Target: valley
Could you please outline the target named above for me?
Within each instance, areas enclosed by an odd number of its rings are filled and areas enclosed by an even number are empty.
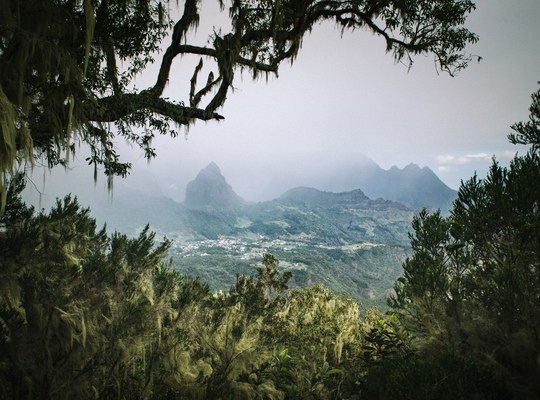
[[[148,223],[161,241],[165,237],[173,243],[169,255],[173,267],[188,277],[199,277],[214,291],[225,290],[235,283],[239,274],[252,275],[260,264],[264,253],[270,253],[279,259],[281,269],[292,271],[290,287],[302,287],[322,283],[336,293],[349,295],[367,306],[373,305],[383,307],[396,279],[402,273],[402,263],[410,254],[408,233],[411,229],[411,220],[421,205],[436,209],[452,203],[456,193],[444,185],[431,170],[413,165],[400,169],[394,167],[386,171],[374,164],[361,159],[359,165],[347,171],[326,171],[329,178],[325,185],[321,176],[321,186],[324,190],[313,187],[295,187],[268,201],[250,202],[238,195],[223,175],[218,165],[212,162],[204,168],[186,185],[184,201],[173,200],[155,191],[149,182],[147,191],[120,185],[115,187],[112,200],[106,195],[96,198],[84,193],[76,193],[82,206],[89,206],[99,225],[106,223],[108,232],[116,231],[135,237]]]
[[[359,300],[366,306],[375,306],[384,307],[385,301],[395,280],[401,273],[401,264],[410,253],[407,245],[361,243],[336,246],[319,244],[315,245],[300,241],[291,241],[262,237],[258,239],[234,239],[223,237],[218,239],[184,242],[174,242],[170,252],[173,267],[188,276],[198,276],[214,290],[222,290],[235,283],[238,274],[253,275],[260,264],[264,253],[269,253],[278,258],[281,269],[291,271],[290,287],[304,287],[319,283],[323,284],[339,294],[349,295]]]
[[[185,203],[170,203],[168,207],[175,207],[166,214],[175,216],[175,220],[169,220],[166,225],[150,227],[172,241],[170,252],[173,267],[187,276],[199,277],[215,291],[224,290],[235,282],[238,275],[253,275],[260,264],[264,253],[270,253],[280,260],[280,268],[292,272],[290,287],[304,287],[322,283],[336,293],[349,295],[367,305],[383,307],[394,283],[401,272],[401,265],[410,252],[407,234],[415,211],[401,204],[383,199],[371,200],[359,188],[348,192],[334,193],[303,187],[291,189],[278,198],[267,202],[249,203],[240,198],[227,183],[216,164],[210,164],[187,186]],[[159,210],[163,212],[166,203],[161,203]]]

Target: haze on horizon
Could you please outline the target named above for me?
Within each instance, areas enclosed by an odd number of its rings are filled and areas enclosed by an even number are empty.
[[[467,26],[481,37],[477,45],[469,47],[469,52],[483,57],[479,63],[473,62],[455,78],[436,72],[432,57],[417,57],[411,70],[394,63],[382,40],[362,31],[343,34],[331,24],[321,25],[305,38],[299,57],[292,66],[282,65],[279,77],[254,81],[246,74],[229,97],[221,112],[227,118],[222,122],[197,123],[174,139],[161,137],[154,141],[158,156],[148,164],[140,152],[124,146],[121,156],[134,164],[131,176],[125,180],[115,179],[115,187],[128,186],[142,188],[182,201],[185,185],[213,160],[236,192],[248,201],[268,200],[295,185],[308,185],[322,171],[352,165],[367,156],[386,170],[395,164],[401,168],[410,163],[430,167],[450,188],[457,189],[461,180],[466,180],[476,171],[483,178],[493,156],[504,164],[520,149],[508,143],[506,137],[512,124],[527,118],[531,92],[537,90],[540,77],[540,2],[533,0],[510,2],[503,0],[478,0],[476,10],[469,18]],[[105,176],[100,175],[95,190],[92,169],[85,167],[84,150],[80,150],[70,172],[54,171],[55,179],[46,178],[45,195],[50,198],[72,192],[93,190],[107,197]],[[173,99],[179,93],[189,92],[190,68],[184,72],[181,65],[167,87],[167,95]],[[205,37],[204,30],[220,19],[210,10],[203,13],[198,33]],[[155,71],[150,71],[140,79],[139,88],[153,81]],[[38,169],[33,179],[38,189],[42,190],[41,173]]]

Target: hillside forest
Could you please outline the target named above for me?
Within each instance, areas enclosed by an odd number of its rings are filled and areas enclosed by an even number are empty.
[[[183,16],[174,24],[160,1],[27,1],[7,0],[0,5],[0,111],[2,183],[0,226],[0,397],[10,399],[540,399],[540,89],[533,94],[529,121],[515,123],[508,138],[512,143],[527,146],[526,154],[516,155],[507,167],[494,160],[486,177],[474,176],[462,183],[449,214],[423,209],[413,217],[409,238],[411,250],[385,309],[364,307],[358,301],[319,284],[290,287],[292,276],[273,254],[264,254],[254,275],[239,275],[227,290],[213,291],[203,279],[187,277],[171,267],[168,252],[171,241],[158,239],[148,227],[134,238],[98,227],[90,211],[69,194],[48,211],[38,211],[23,202],[20,195],[27,183],[22,165],[41,157],[52,165],[65,163],[78,143],[85,143],[93,150],[89,162],[104,166],[107,175],[126,175],[129,165],[122,163],[111,139],[115,134],[127,137],[151,154],[151,138],[134,134],[126,127],[149,121],[155,132],[168,130],[168,123],[191,124],[194,119],[215,120],[233,81],[234,65],[260,73],[277,71],[277,64],[298,54],[301,37],[318,21],[331,18],[346,29],[364,27],[384,37],[395,58],[407,60],[415,54],[434,53],[444,71],[467,66],[461,50],[477,37],[461,26],[474,4],[464,0],[424,1],[233,1],[229,8],[233,34],[216,33],[211,48],[192,46],[184,42],[190,27],[198,21],[197,2],[186,0]],[[214,57],[219,72],[196,92],[198,68],[192,78],[191,105],[173,103],[161,97],[173,57],[186,53]],[[129,94],[128,81],[144,66],[169,27],[175,39],[166,52],[155,87]],[[114,57],[132,62],[130,69],[121,73]],[[214,93],[203,109],[198,104],[208,93]],[[109,129],[108,122],[117,122],[117,131]]]

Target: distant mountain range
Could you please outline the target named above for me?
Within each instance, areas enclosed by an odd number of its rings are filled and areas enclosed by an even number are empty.
[[[457,192],[443,183],[432,170],[427,167],[421,168],[417,165],[412,163],[401,169],[395,166],[388,170],[384,170],[369,158],[363,158],[357,164],[335,170],[319,171],[315,184],[318,190],[341,193],[360,190],[368,197],[372,199],[384,199],[400,203],[416,211],[424,207],[433,210],[439,209],[444,213],[449,211],[456,196]],[[230,204],[238,204],[244,202],[227,183],[218,166],[213,162],[200,171],[196,179],[187,184],[185,203],[189,206],[212,205],[228,206]],[[293,189],[280,197],[285,198],[300,189]],[[338,197],[334,196],[330,201],[336,201]],[[205,190],[213,190],[206,194]]]
[[[321,187],[297,187],[289,190],[273,200],[255,203],[245,201],[234,190],[215,163],[210,163],[186,186],[185,202],[178,202],[163,196],[124,186],[114,190],[114,201],[79,198],[83,206],[89,205],[99,224],[106,222],[109,229],[133,235],[147,224],[161,236],[166,236],[175,242],[171,251],[174,266],[187,275],[199,275],[215,289],[222,289],[235,282],[237,273],[250,274],[259,263],[263,252],[270,252],[278,257],[284,267],[293,271],[293,285],[308,285],[319,281],[337,292],[349,294],[371,304],[382,304],[394,281],[402,272],[401,264],[410,253],[408,234],[412,218],[418,208],[425,205],[432,209],[450,205],[456,193],[447,187],[428,169],[411,164],[403,169],[392,168],[386,172],[375,164],[363,166],[363,171],[349,169],[349,176],[343,172],[335,180],[320,179]],[[349,186],[353,180],[360,183],[354,190],[333,191],[329,189]]]
[[[449,211],[458,192],[445,185],[430,168],[426,167],[421,168],[417,165],[412,163],[401,169],[395,166],[387,170],[382,168],[372,160],[366,157],[362,157],[356,162],[318,172],[318,177],[311,180],[318,188],[334,192],[339,192],[360,189],[369,197],[373,199],[381,198],[401,203],[416,211],[424,207],[432,211],[439,209],[445,214]]]
[[[401,265],[409,253],[408,233],[414,212],[405,205],[381,198],[372,200],[359,189],[337,193],[302,187],[292,189],[270,202],[248,203],[235,193],[215,163],[211,163],[188,184],[184,204],[176,203],[175,209],[166,212],[174,218],[167,220],[153,218],[167,224],[160,226],[163,232],[175,235],[181,239],[172,251],[175,267],[188,275],[199,275],[216,290],[234,283],[237,273],[251,274],[264,252],[270,252],[278,257],[283,267],[293,272],[292,285],[303,286],[319,282],[339,293],[349,294],[370,304],[382,305],[394,281],[401,272]],[[168,205],[162,200],[157,208],[162,214]]]
[[[185,238],[211,238],[227,234],[264,234],[266,230],[261,227],[270,223],[266,220],[275,220],[287,207],[306,208],[310,210],[324,210],[329,213],[339,210],[388,211],[411,213],[424,206],[433,209],[440,208],[444,211],[448,210],[455,196],[455,192],[442,183],[429,168],[420,168],[413,163],[402,169],[394,167],[389,170],[383,170],[374,163],[365,165],[363,173],[356,174],[356,179],[363,182],[363,188],[338,193],[305,187],[299,187],[291,189],[272,201],[253,203],[247,202],[238,195],[227,181],[216,164],[212,162],[198,173],[194,180],[188,183],[184,202],[180,203],[169,199],[126,188],[116,193],[113,202],[91,204],[91,208],[99,221],[106,221],[110,227],[129,233],[149,222],[155,230],[166,233],[175,232]],[[245,218],[256,221],[248,227],[237,228],[236,218]],[[324,222],[329,226],[333,225],[335,218]],[[343,182],[335,181],[334,186],[342,186]],[[305,214],[304,219],[311,216]]]
[[[301,187],[289,190],[278,198],[268,202],[248,203],[236,194],[214,162],[205,168],[187,185],[185,202],[181,203],[159,196],[152,196],[138,191],[125,189],[116,195],[112,203],[101,203],[92,205],[92,209],[99,222],[106,221],[109,227],[127,233],[133,233],[149,222],[155,231],[169,235],[173,234],[185,240],[215,239],[221,236],[250,237],[254,235],[261,235],[285,240],[300,234],[311,238],[312,243],[354,243],[366,241],[383,242],[388,241],[406,243],[407,239],[403,232],[407,231],[413,211],[399,203],[382,199],[371,200],[359,189],[350,192],[334,193]],[[382,213],[399,214],[400,223],[384,221],[379,218]]]

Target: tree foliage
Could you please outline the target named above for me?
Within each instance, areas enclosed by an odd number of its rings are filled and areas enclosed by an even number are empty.
[[[219,5],[223,14],[223,25],[209,34],[207,45],[199,45],[195,31],[199,23],[201,2],[197,0],[186,0],[178,18],[169,0],[132,0],[122,1],[100,0],[5,0],[0,6],[0,163],[3,192],[17,163],[41,156],[49,166],[68,163],[70,154],[82,143],[90,148],[89,164],[104,165],[105,174],[125,176],[131,165],[121,161],[114,144],[118,135],[139,146],[148,158],[153,157],[152,138],[157,134],[177,135],[175,125],[188,125],[196,120],[218,120],[224,118],[216,112],[223,105],[239,71],[247,70],[255,78],[261,74],[277,74],[280,63],[297,57],[304,36],[322,21],[333,21],[343,30],[363,29],[382,37],[396,60],[412,65],[412,55],[432,52],[440,69],[453,73],[466,66],[469,58],[463,51],[466,45],[478,38],[464,27],[466,17],[475,8],[471,0],[358,1],[220,0]],[[162,94],[171,76],[173,63],[184,63],[187,55],[200,60],[191,76],[184,77],[190,88],[182,99],[167,99]],[[154,59],[163,48],[160,67],[153,86],[137,90],[133,81]]]
[[[155,356],[161,351],[160,340],[165,334],[163,327],[173,314],[172,305],[161,300],[174,296],[180,282],[177,275],[171,272],[165,273],[161,261],[168,247],[167,242],[155,247],[154,236],[145,230],[138,238],[130,239],[118,234],[108,237],[103,229],[97,232],[95,222],[86,210],[81,210],[76,200],[67,197],[47,214],[41,213],[36,215],[16,201],[8,203],[8,209],[2,220],[3,230],[0,236],[1,259],[0,338],[1,355],[0,391],[5,398],[70,398],[82,396],[129,397],[129,393],[146,394]],[[10,196],[23,188],[19,184],[11,191]]]
[[[452,399],[537,398],[540,393],[540,334],[540,205],[540,156],[537,145],[536,107],[532,107],[529,123],[513,125],[515,142],[531,145],[529,151],[502,168],[495,160],[486,178],[474,177],[462,184],[450,216],[422,211],[414,219],[410,236],[413,254],[404,264],[404,273],[395,286],[395,295],[390,301],[390,316],[371,309],[360,315],[360,305],[351,298],[339,296],[320,285],[289,289],[290,272],[280,270],[278,260],[267,253],[252,276],[239,276],[229,291],[213,293],[200,280],[184,278],[165,261],[168,241],[160,242],[146,229],[135,239],[97,229],[94,219],[68,196],[49,212],[36,213],[19,199],[25,180],[18,174],[8,185],[5,210],[0,219],[0,396],[7,398],[74,398],[297,399],[384,398]]]
[[[98,230],[87,209],[81,209],[76,200],[66,196],[49,212],[38,213],[22,204],[19,195],[24,186],[24,177],[20,176],[9,185],[6,211],[0,221],[0,398],[111,398],[134,399],[148,398],[211,399],[330,399],[352,394],[358,390],[355,377],[363,365],[361,355],[364,331],[359,315],[359,305],[350,298],[336,296],[321,286],[304,289],[287,289],[290,272],[279,271],[277,259],[267,253],[254,276],[240,276],[228,292],[210,293],[207,285],[196,279],[188,279],[171,269],[164,259],[169,245],[168,241],[160,242],[146,229],[137,237],[131,238],[118,234],[107,235],[105,228]]]
[[[502,167],[494,160],[486,178],[480,179],[475,176],[461,185],[451,215],[444,219],[439,213],[429,214],[423,210],[413,221],[414,233],[410,236],[414,255],[404,263],[404,274],[395,285],[396,295],[390,303],[406,327],[416,334],[422,347],[427,353],[458,352],[472,355],[470,362],[484,370],[491,370],[492,376],[507,383],[498,395],[505,398],[537,398],[540,394],[540,369],[537,361],[540,354],[540,202],[540,156],[538,141],[540,136],[538,98],[540,92],[535,92],[529,122],[512,125],[514,132],[509,137],[512,142],[531,146],[525,155],[515,156],[508,167]]]
[[[528,122],[518,122],[512,126],[513,133],[508,136],[509,140],[514,144],[531,145],[531,152],[538,154],[540,151],[540,90],[539,90],[532,94],[532,102],[529,109],[530,113]]]

